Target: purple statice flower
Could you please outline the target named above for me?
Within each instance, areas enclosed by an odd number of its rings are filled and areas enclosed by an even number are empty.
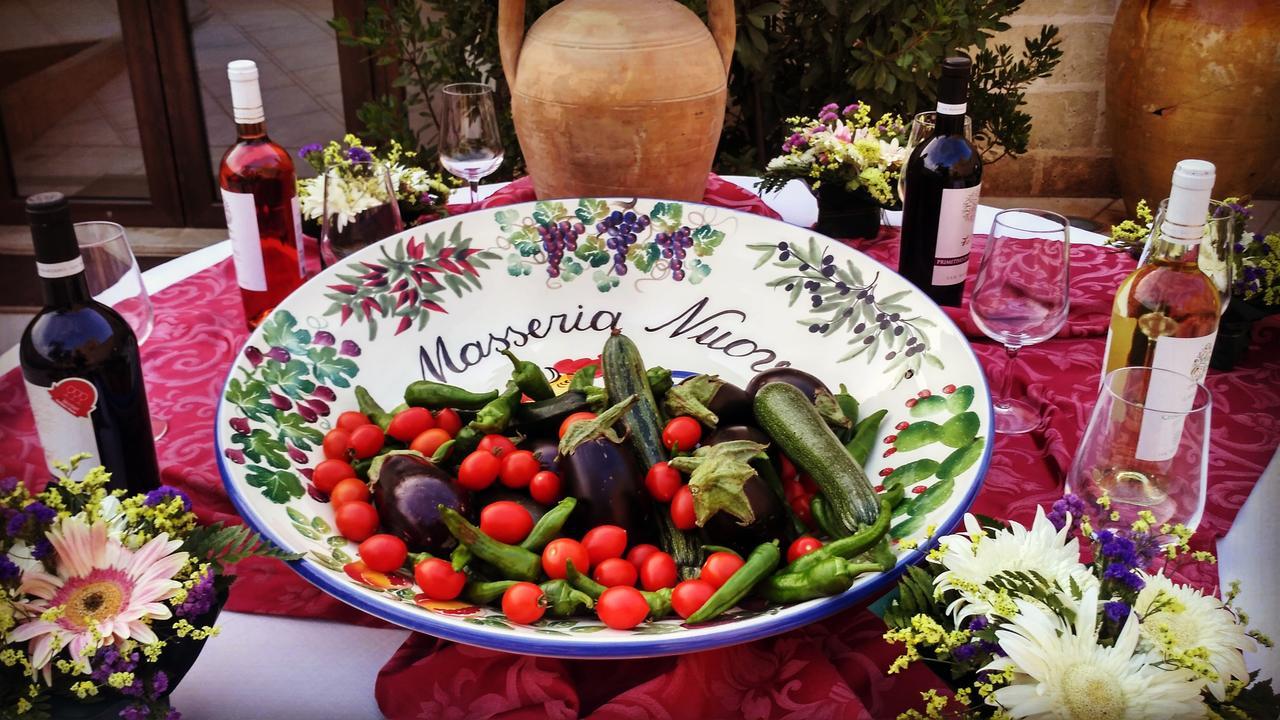
[[[0,478],[0,496],[7,495],[13,492],[17,487],[18,481],[16,477],[7,477],[3,478]]]
[[[1113,562],[1111,564],[1119,564],[1129,569],[1137,569],[1142,565],[1135,543],[1130,538],[1117,534],[1101,544],[1102,555]]]
[[[975,643],[968,643],[954,648],[951,653],[956,660],[962,662],[967,662],[972,660],[978,649]]]
[[[154,696],[163,696],[167,691],[169,687],[169,681],[166,673],[162,670],[156,672],[151,681],[151,689]]]
[[[839,110],[839,106],[835,103],[829,103],[821,108],[821,112],[826,113],[834,113]]]
[[[119,717],[123,720],[149,720],[151,714],[149,709],[146,705],[139,703],[133,703],[128,706],[119,713]]]
[[[90,676],[96,683],[105,683],[110,675],[119,672],[133,672],[137,667],[139,660],[139,653],[131,652],[128,656],[124,656],[119,653],[115,646],[111,645],[99,649],[92,659],[90,664],[93,670]]]
[[[322,153],[323,149],[322,145],[318,143],[311,143],[301,147],[297,154],[299,158],[305,160],[307,156],[313,153]]]
[[[989,620],[984,616],[974,616],[967,624],[966,629],[976,632],[986,629],[989,625]]]
[[[354,146],[347,149],[346,154],[348,158],[351,162],[362,163],[372,162],[372,157],[370,153],[362,147]]]
[[[1233,247],[1234,252],[1237,254],[1243,253],[1245,249],[1244,243],[1240,242],[1236,242]]]
[[[0,582],[5,582],[17,579],[20,575],[20,569],[16,564],[9,560],[7,556],[0,555]]]
[[[185,510],[190,511],[192,506],[191,501],[187,495],[179,489],[168,486],[162,486],[148,492],[144,500],[144,505],[150,507],[154,507],[167,502],[170,498],[177,497],[181,499]]]
[[[206,572],[197,584],[190,589],[186,598],[175,610],[175,616],[182,618],[195,618],[203,615],[211,609],[214,600],[213,573]]]
[[[819,115],[818,120],[823,123],[835,122],[839,116],[833,111],[824,111]]]
[[[1129,605],[1122,601],[1117,600],[1109,601],[1104,604],[1104,612],[1106,617],[1113,622],[1121,622],[1127,618],[1130,613],[1130,609]]]
[[[5,524],[5,532],[7,537],[17,537],[25,531],[30,517],[27,513],[20,511],[14,513],[10,516]]]
[[[1132,590],[1140,590],[1145,584],[1139,575],[1129,568],[1119,563],[1108,564],[1103,575],[1103,579],[1117,581],[1121,583]]]
[[[135,679],[132,683],[120,689],[121,693],[127,696],[134,697],[144,697],[145,693],[145,689],[141,679]]]
[[[42,560],[49,556],[54,552],[54,548],[49,540],[45,538],[39,538],[31,548],[32,557],[37,560]]]
[[[860,108],[860,104],[856,102],[846,106],[842,111],[842,114],[846,116],[851,116],[858,112]]]
[[[49,525],[57,516],[57,512],[41,502],[38,501],[28,504],[24,510],[33,517],[38,525]]]
[[[1067,526],[1069,519],[1070,525],[1070,532],[1074,532],[1079,528],[1081,520],[1087,510],[1084,501],[1076,495],[1068,494],[1053,504],[1047,516],[1051,523],[1060,530]]]
[[[173,708],[169,708],[165,716],[165,720],[181,720],[182,715],[177,709]]]

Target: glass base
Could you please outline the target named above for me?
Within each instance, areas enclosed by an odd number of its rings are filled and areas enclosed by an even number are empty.
[[[1010,399],[996,402],[993,406],[995,418],[995,431],[1000,434],[1021,434],[1029,432],[1038,426],[1040,422],[1040,417],[1033,407],[1026,403],[1019,400]]]
[[[168,421],[151,418],[151,425],[153,440],[159,440],[165,436],[169,429]]]

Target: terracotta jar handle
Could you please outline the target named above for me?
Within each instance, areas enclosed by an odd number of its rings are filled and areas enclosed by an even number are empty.
[[[722,58],[726,75],[729,70],[732,61],[736,35],[736,21],[734,0],[709,0],[707,8],[708,12],[708,23],[712,34]]]
[[[516,85],[517,69],[524,36],[525,0],[500,0],[498,18],[498,34],[501,62],[508,86],[513,92]],[[727,0],[730,5],[730,12],[732,18],[732,0]]]

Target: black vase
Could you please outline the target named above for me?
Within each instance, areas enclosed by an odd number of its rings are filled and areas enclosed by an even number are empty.
[[[1229,371],[1246,358],[1251,344],[1253,326],[1259,320],[1280,311],[1277,307],[1261,306],[1237,299],[1232,299],[1221,319],[1210,362],[1210,368],[1222,371]]]
[[[865,190],[850,191],[838,183],[824,183],[818,187],[817,195],[819,208],[819,218],[815,230],[825,235],[838,239],[875,238],[880,232],[881,208]]]

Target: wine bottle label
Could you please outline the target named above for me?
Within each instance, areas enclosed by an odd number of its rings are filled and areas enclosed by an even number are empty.
[[[1134,458],[1145,461],[1164,461],[1173,457],[1179,449],[1186,412],[1191,410],[1195,402],[1196,386],[1169,378],[1160,372],[1152,375],[1146,394],[1147,404],[1160,410],[1144,410]],[[1153,368],[1168,370],[1190,377],[1197,383],[1202,383],[1206,376],[1217,332],[1206,336],[1189,338],[1165,336],[1156,340],[1152,363]]]
[[[56,279],[71,276],[84,271],[85,268],[82,256],[78,256],[70,260],[54,263],[36,263],[38,275],[43,278]]]
[[[953,189],[943,189],[939,219],[932,285],[937,286],[962,284],[966,280],[972,232],[980,193],[980,184],[969,188]]]
[[[58,381],[48,388],[23,380],[46,460],[52,472],[56,472],[53,462],[65,463],[73,456],[80,453],[90,453],[95,461],[82,464],[77,479],[101,461],[92,418],[98,399],[97,388],[84,378],[73,377]]]
[[[255,202],[252,193],[237,193],[222,188],[222,196],[227,228],[232,245],[233,259],[239,286],[246,290],[262,292],[268,290]]]
[[[967,111],[967,103],[945,103],[941,101],[937,103],[936,110],[939,114],[952,115],[964,115]]]

